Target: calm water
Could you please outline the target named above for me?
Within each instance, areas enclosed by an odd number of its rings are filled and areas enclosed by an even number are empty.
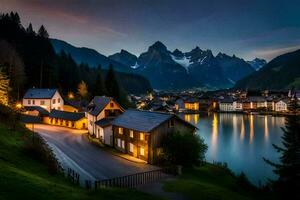
[[[200,129],[196,132],[205,139],[205,141],[208,145],[208,151],[206,155],[206,159],[211,162],[213,161],[226,162],[231,170],[232,170],[236,173],[243,171],[254,184],[265,183],[268,178],[275,178],[271,167],[264,162],[262,158],[264,157],[277,162],[279,154],[273,148],[272,144],[281,144],[281,137],[283,133],[280,127],[284,127],[284,117],[278,117],[254,115],[248,115],[224,113],[215,113],[208,116],[191,115],[183,115],[184,119],[196,125]]]

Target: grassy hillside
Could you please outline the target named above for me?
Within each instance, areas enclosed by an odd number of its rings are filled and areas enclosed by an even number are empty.
[[[232,174],[225,168],[209,164],[199,167],[191,169],[183,169],[183,175],[179,176],[175,181],[165,183],[164,188],[166,191],[173,192],[178,192],[184,194],[188,199],[195,200],[201,199],[210,200],[239,200],[262,199],[274,199],[273,196],[256,188],[250,184],[244,177],[237,177]]]
[[[0,123],[0,192],[0,199],[3,200],[10,199],[8,200],[18,199],[43,200],[76,199],[80,200],[105,199],[154,199],[153,197],[133,190],[109,189],[105,189],[95,192],[89,192],[82,188],[75,186],[70,183],[60,175],[49,175],[47,167],[43,164],[35,159],[30,157],[26,151],[25,152],[26,143],[31,141],[31,133],[22,131],[10,131],[5,124]]]

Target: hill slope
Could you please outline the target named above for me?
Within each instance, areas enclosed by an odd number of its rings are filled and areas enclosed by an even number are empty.
[[[44,200],[62,199],[67,200],[71,199],[76,200],[87,199],[85,200],[114,199],[158,199],[158,198],[135,191],[131,190],[111,189],[102,189],[96,192],[90,192],[77,186],[73,185],[66,179],[59,175],[53,176],[48,174],[47,168],[45,165],[30,157],[25,153],[24,149],[26,145],[26,140],[31,142],[31,136],[30,132],[17,131],[13,131],[8,128],[4,124],[0,123],[0,189],[0,200],[28,199],[37,200],[43,199]]]
[[[258,71],[251,75],[237,82],[235,86],[237,88],[262,89],[284,89],[294,87],[297,89],[300,89],[300,50],[298,50],[293,52],[284,54],[275,58]]]
[[[73,59],[75,60],[77,64],[79,64],[83,62],[87,64],[92,67],[96,67],[100,64],[103,69],[108,69],[109,65],[112,64],[117,71],[120,71],[127,72],[131,71],[131,68],[127,66],[113,60],[101,54],[95,50],[93,49],[82,47],[76,47],[64,41],[56,39],[50,39],[52,45],[56,53],[60,53],[62,50],[69,54],[71,54]]]

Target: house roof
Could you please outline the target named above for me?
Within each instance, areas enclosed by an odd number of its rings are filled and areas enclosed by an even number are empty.
[[[94,116],[96,116],[109,104],[112,99],[113,101],[113,98],[104,96],[95,96],[92,100],[88,106],[89,107],[89,111],[88,113]],[[115,101],[114,101],[115,103],[117,102]]]
[[[222,103],[233,103],[234,102],[233,98],[229,97],[225,97],[224,99],[219,100],[221,104]]]
[[[111,125],[114,118],[104,118],[95,122],[96,125],[102,127],[106,127]]]
[[[47,89],[31,88],[33,89],[28,89],[23,98],[26,99],[51,99],[54,95],[57,90],[58,89]]]
[[[37,116],[25,115],[21,115],[20,117],[20,121],[23,123],[33,123],[31,124],[37,123],[41,123],[42,121],[42,119],[41,118]]]
[[[85,117],[85,113],[79,112],[69,112],[57,110],[51,110],[50,114],[49,115],[50,118],[55,118],[67,120],[72,121],[76,121],[81,119]]]
[[[150,132],[164,122],[174,117],[187,124],[192,127],[196,128],[195,126],[189,123],[177,116],[173,114],[166,113],[160,112],[154,112],[138,110],[133,110],[129,109],[131,110],[126,110],[123,114],[117,117],[116,119],[112,121],[112,125],[118,126],[143,132]]]
[[[38,111],[40,115],[49,115],[49,112],[45,109],[39,106],[24,106],[24,108],[28,111],[34,111],[34,110]]]

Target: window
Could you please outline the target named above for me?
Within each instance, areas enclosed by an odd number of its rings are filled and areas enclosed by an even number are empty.
[[[145,138],[145,137],[144,133],[140,133],[140,140],[144,140]]]
[[[123,133],[123,128],[119,127],[118,129],[118,133],[122,135]]]
[[[144,148],[141,147],[140,150],[140,155],[143,156],[145,155],[145,151]]]
[[[129,151],[133,153],[134,149],[134,146],[131,142],[129,145]]]
[[[130,138],[133,138],[134,136],[133,130],[130,130]]]
[[[35,105],[35,100],[32,100],[32,104]]]
[[[45,105],[45,101],[43,100],[41,100],[40,103],[40,105]]]
[[[112,108],[114,107],[114,103],[112,101],[110,104],[111,109]]]
[[[125,142],[126,141],[122,140],[122,148],[125,149]]]
[[[60,103],[60,98],[58,98],[58,103]]]
[[[121,139],[119,137],[117,140],[117,146],[120,147],[121,147]]]
[[[28,104],[31,104],[31,100],[28,100]]]
[[[54,99],[52,101],[54,105],[56,103],[56,99]]]

